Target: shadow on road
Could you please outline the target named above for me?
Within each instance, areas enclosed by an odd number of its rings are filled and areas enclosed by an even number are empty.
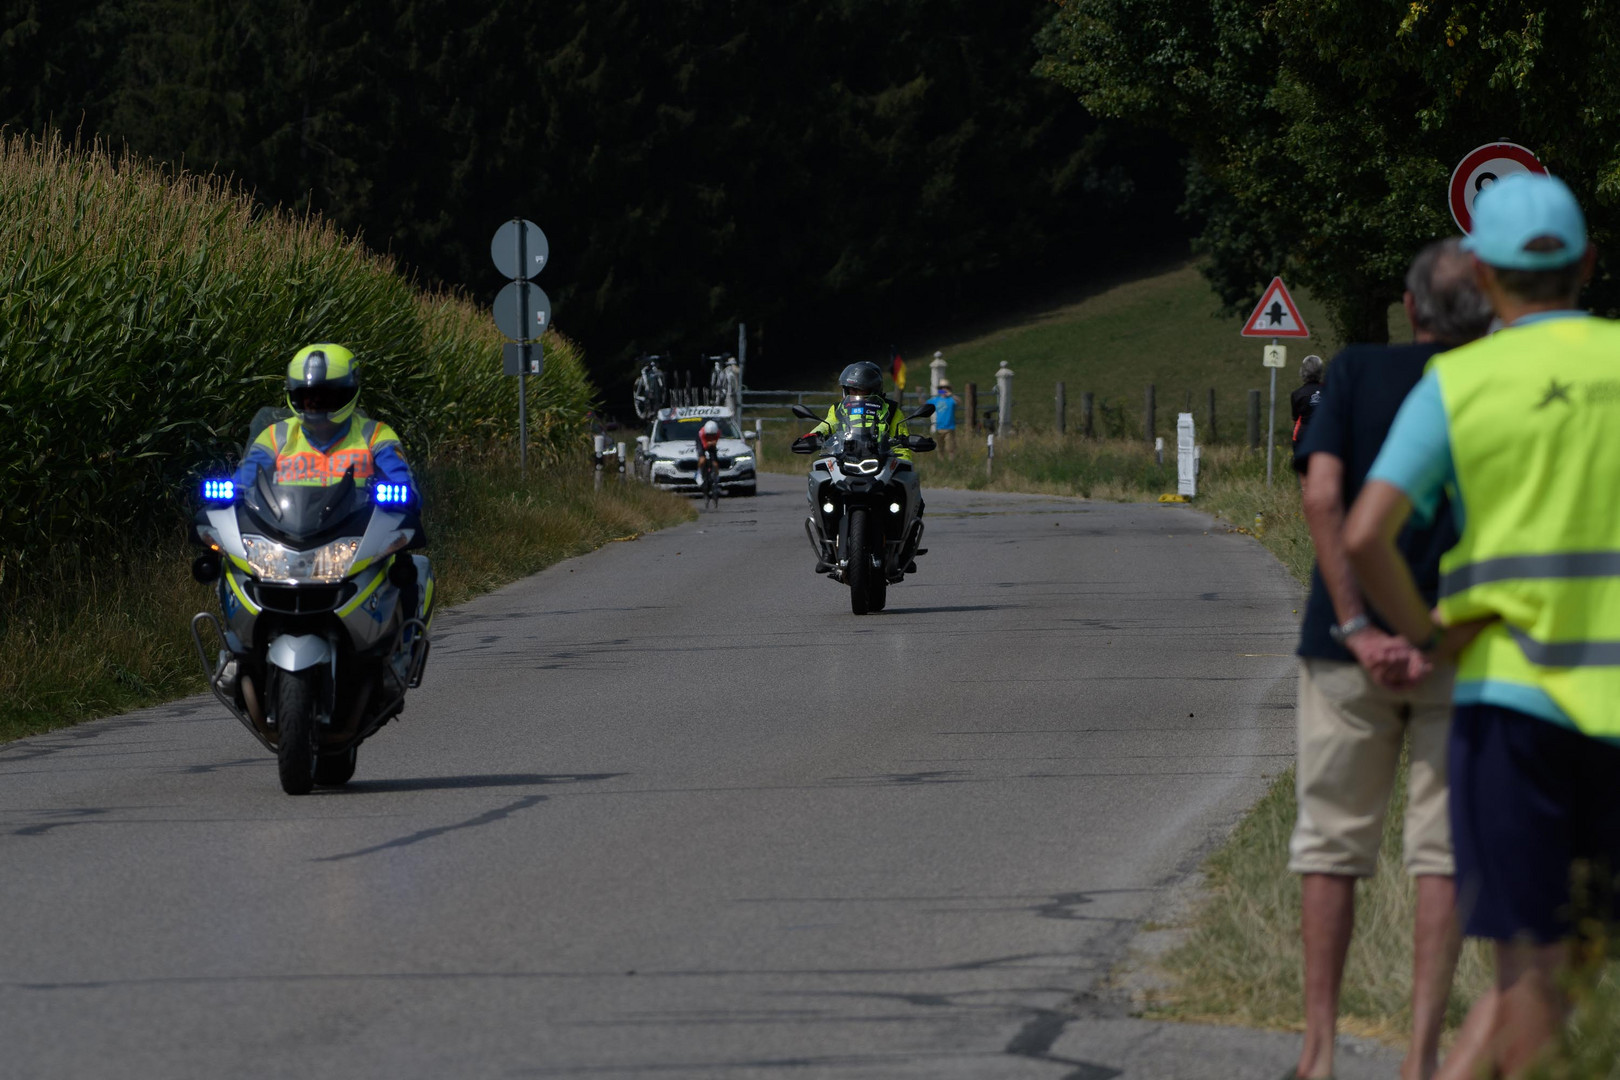
[[[354,781],[342,788],[327,790],[327,794],[365,794],[398,792],[540,786],[592,782],[614,779],[627,773],[550,774],[517,773],[513,774],[495,774]]]
[[[883,613],[889,615],[951,613],[976,612],[1002,610],[1005,605],[963,605],[957,606],[897,607],[887,607]]]

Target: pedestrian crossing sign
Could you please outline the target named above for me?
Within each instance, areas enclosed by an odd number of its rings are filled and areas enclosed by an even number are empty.
[[[1308,338],[1310,334],[1282,279],[1278,276],[1273,278],[1256,307],[1241,331],[1241,336],[1272,338]]]

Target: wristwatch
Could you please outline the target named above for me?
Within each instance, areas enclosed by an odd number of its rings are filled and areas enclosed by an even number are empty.
[[[1355,616],[1341,624],[1337,624],[1329,627],[1328,634],[1335,643],[1343,646],[1350,637],[1372,625],[1371,617],[1364,613]]]

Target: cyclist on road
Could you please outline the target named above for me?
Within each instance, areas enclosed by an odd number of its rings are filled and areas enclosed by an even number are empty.
[[[715,488],[719,473],[718,446],[723,433],[717,421],[711,419],[703,424],[695,439],[699,461],[699,467],[703,491],[711,501],[717,494]]]

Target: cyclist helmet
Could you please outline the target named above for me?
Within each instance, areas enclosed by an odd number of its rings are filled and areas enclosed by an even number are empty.
[[[883,376],[877,365],[871,362],[859,362],[848,365],[839,377],[839,384],[846,397],[864,397],[878,394],[882,391]]]
[[[359,389],[358,362],[351,351],[339,345],[326,343],[307,346],[299,351],[288,364],[286,380],[287,403],[302,422],[342,424],[355,412]]]
[[[717,422],[711,419],[702,425],[701,432],[703,435],[711,439],[715,439],[719,437],[721,433],[721,429]]]

